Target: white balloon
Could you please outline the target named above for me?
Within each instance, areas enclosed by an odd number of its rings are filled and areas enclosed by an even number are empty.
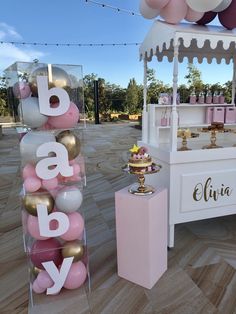
[[[152,19],[159,15],[159,10],[157,10],[150,8],[147,4],[145,0],[140,0],[140,4],[139,9],[142,16],[147,19]]]
[[[185,21],[186,20],[190,22],[196,22],[200,20],[204,15],[204,13],[203,12],[199,12],[195,11],[188,7],[187,13],[185,17]]]
[[[23,120],[26,125],[32,128],[36,128],[40,127],[46,123],[48,119],[48,117],[47,116],[40,113],[39,109],[39,105],[38,98],[34,97],[27,97],[29,98],[22,99],[21,102],[21,112],[23,116]]]
[[[198,12],[206,12],[211,11],[217,8],[224,0],[186,0],[187,5],[193,10],[194,10]]]
[[[72,186],[68,186],[59,191],[57,195],[55,200],[56,208],[61,211],[67,213],[73,212],[79,209],[81,205],[83,200],[83,196],[81,192],[78,187]]]
[[[31,131],[24,135],[20,142],[20,151],[23,165],[24,163],[30,162],[34,164],[42,158],[40,158],[36,157],[36,152],[39,146],[45,143],[50,142],[56,142],[55,136],[52,133],[40,131],[35,132]]]
[[[232,0],[223,0],[221,4],[216,7],[213,11],[214,12],[221,12],[228,8],[229,6],[232,2]]]

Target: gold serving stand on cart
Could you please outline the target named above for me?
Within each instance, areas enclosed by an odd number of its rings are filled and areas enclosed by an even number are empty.
[[[199,137],[199,133],[192,132],[188,129],[178,129],[177,137],[182,138],[182,146],[176,150],[180,151],[184,151],[193,150],[187,146],[187,138],[194,138]]]
[[[223,133],[232,132],[232,130],[230,129],[228,129],[223,126],[220,128],[215,127],[217,126],[211,125],[205,128],[200,129],[200,132],[206,133],[210,133],[210,144],[205,145],[201,148],[204,149],[210,149],[221,148],[224,146],[221,146],[216,143],[217,139],[217,133]]]

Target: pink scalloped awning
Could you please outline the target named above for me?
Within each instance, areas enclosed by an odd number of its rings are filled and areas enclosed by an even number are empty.
[[[178,59],[181,63],[185,57],[189,62],[193,62],[193,58],[197,58],[199,63],[206,59],[209,64],[215,59],[218,64],[224,59],[227,64],[234,58],[236,58],[236,31],[234,30],[230,31],[220,26],[203,26],[185,23],[177,25],[173,25],[157,20],[156,19],[140,47],[140,60],[145,58],[150,62],[155,55],[160,62],[164,56],[171,62],[174,56],[174,43],[179,43],[179,52]]]

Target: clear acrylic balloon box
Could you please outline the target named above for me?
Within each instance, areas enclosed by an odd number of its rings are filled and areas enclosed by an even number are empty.
[[[68,179],[60,175],[60,180],[55,187],[53,180],[43,180],[38,177],[26,177],[35,173],[35,168],[28,165],[22,167],[22,172],[23,186],[21,194],[22,213],[23,235],[24,246],[28,261],[30,285],[30,306],[36,306],[46,304],[60,300],[65,296],[69,298],[68,291],[77,289],[77,294],[84,293],[84,289],[90,292],[90,281],[88,257],[83,200],[83,180],[77,181],[73,180],[65,181]],[[29,191],[27,183],[28,178],[32,181],[32,178],[41,180],[41,185],[40,189],[34,192]]]
[[[83,74],[81,65],[66,65],[50,64],[34,62],[16,62],[10,66],[4,71],[8,94],[9,104],[16,121],[19,121],[21,125],[35,130],[63,129],[79,128],[84,127],[85,121],[83,86]],[[68,102],[65,106],[65,112],[61,113],[62,106],[59,105],[61,100]],[[41,104],[45,102],[44,108]]]
[[[78,297],[81,288],[90,290],[90,282],[83,202],[83,188],[86,184],[85,168],[83,152],[83,139],[84,115],[82,66],[49,65],[34,63],[21,63],[17,62],[8,68],[5,72],[8,85],[9,102],[12,109],[18,116],[23,131],[20,135],[21,171],[23,184],[21,193],[23,236],[24,248],[28,258],[30,285],[30,306],[47,304],[56,300],[61,300],[64,295],[68,298],[68,293],[75,289]]]
[[[40,131],[25,130],[24,134],[21,134],[19,141],[21,158],[21,172],[23,183],[23,193],[31,193],[36,192],[42,189],[47,190],[53,190],[57,189],[61,186],[68,185],[73,185],[73,183],[82,187],[86,185],[86,179],[85,162],[83,149],[84,145],[84,133],[83,129],[56,129],[58,130]]]
[[[36,216],[29,214],[23,206],[22,211],[22,217],[25,242],[25,247],[28,263],[30,286],[30,302],[31,306],[38,304],[51,302],[47,298],[51,296],[60,295],[59,300],[66,290],[73,290],[81,288],[90,291],[90,282],[85,221],[82,209],[67,213],[60,211],[54,207],[50,215],[46,215],[46,211],[42,210],[41,213]],[[42,193],[33,196],[50,200],[50,196]],[[28,201],[23,196],[23,203]],[[56,236],[56,231],[60,235]],[[29,193],[26,197],[30,197]]]
[[[68,292],[74,290],[77,297],[85,291],[90,292],[90,280],[85,221],[82,208],[72,212],[65,212],[69,207],[63,206],[63,212],[54,206],[50,216],[46,214],[47,209],[43,210],[36,216],[30,214],[25,208],[29,208],[28,203],[32,195],[27,193],[22,199],[22,203],[27,206],[22,205],[22,217],[26,251],[28,263],[30,287],[29,294],[30,298],[28,303],[31,307],[45,304],[66,298],[70,298]],[[50,209],[51,194],[36,193],[33,197],[49,200],[49,211]],[[79,191],[73,185],[72,193]],[[71,196],[71,190],[62,193]],[[58,202],[59,198],[54,202]]]

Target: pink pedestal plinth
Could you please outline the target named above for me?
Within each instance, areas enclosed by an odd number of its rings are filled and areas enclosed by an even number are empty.
[[[151,289],[162,275],[167,269],[167,189],[160,189],[151,195],[145,196],[139,196],[133,195],[128,192],[128,187],[127,187],[115,193],[116,221],[117,253],[118,275],[130,281],[149,289]]]

